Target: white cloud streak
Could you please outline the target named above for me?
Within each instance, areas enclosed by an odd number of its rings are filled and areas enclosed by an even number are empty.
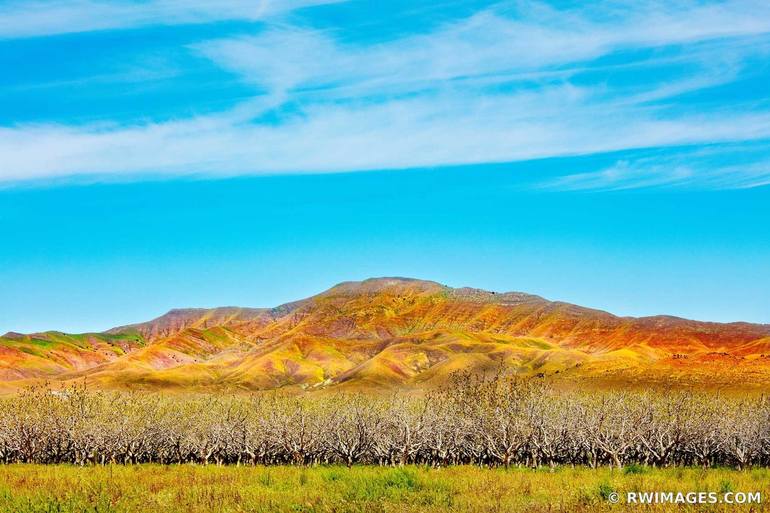
[[[533,98],[480,98],[471,104],[466,97],[442,97],[431,100],[403,100],[375,106],[319,106],[279,126],[265,126],[215,117],[128,128],[77,129],[55,126],[42,126],[0,130],[0,154],[5,156],[0,178],[7,181],[84,174],[120,174],[155,173],[225,175],[296,172],[326,172],[511,161],[565,155],[577,155],[636,148],[770,138],[770,114],[736,116],[727,124],[723,118],[691,118],[674,122],[640,118],[633,121],[595,115],[588,109],[581,110],[566,102],[571,116],[553,115],[565,101],[561,91],[554,91],[551,102],[544,93]],[[538,121],[535,112],[552,112]],[[527,113],[521,116],[513,114],[520,110]]]
[[[274,30],[255,36],[208,42],[197,47],[201,52],[221,65],[259,84],[275,87],[334,87],[344,83],[341,94],[350,94],[351,85],[380,92],[384,86],[400,86],[401,90],[412,91],[453,80],[486,79],[509,79],[513,76],[536,77],[536,73],[582,63],[621,50],[703,42],[728,37],[748,37],[770,33],[770,2],[740,1],[724,6],[702,6],[692,2],[662,4],[642,2],[628,4],[623,14],[601,22],[592,20],[587,12],[557,11],[544,7],[519,14],[520,18],[510,19],[493,10],[483,11],[468,19],[445,27],[430,34],[412,36],[384,44],[366,47],[339,46],[325,33],[295,29]],[[709,55],[701,58],[719,61],[719,56]]]
[[[610,166],[598,171],[570,174],[539,184],[543,190],[570,191],[615,191],[648,188],[689,188],[694,187],[704,189],[746,189],[760,187],[770,184],[770,163],[766,161],[738,163],[711,162],[701,155],[684,152],[686,154],[642,158],[634,160],[622,159]]]
[[[71,127],[52,124],[0,128],[0,182],[79,175],[191,174],[222,175],[305,172],[327,172],[500,162],[641,148],[762,140],[770,138],[770,111],[735,105],[694,113],[665,107],[677,95],[729,82],[741,73],[743,54],[767,50],[746,44],[747,39],[770,34],[770,4],[748,0],[707,4],[692,2],[606,4],[601,16],[590,10],[559,12],[539,4],[512,12],[501,7],[424,34],[369,46],[340,44],[328,33],[296,28],[267,29],[257,36],[206,42],[192,48],[266,93],[232,111],[210,116],[148,125]],[[681,67],[688,70],[672,78],[614,86],[601,79],[603,65],[590,61],[622,51],[665,47],[684,44]],[[553,188],[607,188],[632,182],[654,186],[697,180],[696,172],[684,165],[669,173],[620,165],[614,169],[549,184]],[[601,78],[579,85],[571,77],[595,67]],[[724,175],[720,186],[741,186],[746,183],[740,169],[733,169],[735,181]],[[693,47],[713,42],[719,57]],[[260,122],[260,115],[271,113],[278,122]]]
[[[129,0],[11,0],[0,4],[0,39],[44,36],[114,29],[123,29],[159,25],[192,24],[234,20],[257,21],[299,8],[339,2],[344,0],[147,0],[143,1]]]

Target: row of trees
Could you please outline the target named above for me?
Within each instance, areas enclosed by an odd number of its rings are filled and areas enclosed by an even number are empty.
[[[395,465],[412,463],[438,466],[463,463],[496,466],[522,465],[533,466],[566,464],[623,466],[632,463],[660,466],[679,465],[732,465],[741,468],[753,465],[770,466],[770,402],[763,397],[739,398],[702,393],[642,393],[620,392],[593,394],[557,392],[541,382],[505,378],[483,379],[460,376],[446,389],[421,397],[395,396],[388,398],[344,394],[300,397],[266,393],[247,398],[195,397],[183,398],[151,394],[88,392],[83,386],[57,390],[41,386],[0,401],[0,462],[99,464],[109,463],[298,464],[334,463]]]

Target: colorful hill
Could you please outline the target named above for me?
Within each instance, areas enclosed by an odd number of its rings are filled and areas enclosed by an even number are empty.
[[[667,317],[628,318],[522,293],[497,293],[467,288],[454,289],[432,282],[398,278],[382,278],[340,284],[314,297],[270,309],[219,308],[175,310],[146,323],[116,328],[104,333],[73,335],[51,332],[30,335],[8,334],[0,338],[0,386],[10,390],[40,380],[68,381],[84,379],[98,387],[188,389],[234,389],[249,390],[291,387],[308,389],[345,388],[389,389],[428,387],[443,383],[456,371],[487,372],[505,371],[582,386],[695,386],[758,389],[770,384],[770,326],[744,323],[718,324]]]

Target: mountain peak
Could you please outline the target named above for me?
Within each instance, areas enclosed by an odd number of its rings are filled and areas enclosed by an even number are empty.
[[[444,294],[448,297],[465,301],[485,303],[514,304],[533,301],[547,303],[542,297],[520,292],[496,292],[477,288],[465,287],[454,288],[434,281],[402,277],[377,277],[359,281],[349,281],[338,284],[320,295],[323,296],[389,293],[396,294],[412,293],[423,294]]]
[[[377,293],[389,291],[394,292],[402,292],[406,291],[419,292],[439,292],[450,288],[436,282],[411,278],[399,277],[378,277],[367,279],[360,281],[348,281],[340,283],[328,290],[323,294],[368,293]]]

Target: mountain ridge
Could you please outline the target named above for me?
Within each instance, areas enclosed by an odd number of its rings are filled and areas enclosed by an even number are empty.
[[[101,387],[196,389],[213,387],[255,390],[287,387],[314,389],[338,386],[373,389],[420,388],[444,383],[451,373],[462,370],[483,373],[499,367],[524,376],[546,377],[579,384],[620,385],[670,385],[727,386],[740,374],[746,386],[761,387],[770,382],[770,324],[699,322],[671,316],[621,317],[602,311],[519,292],[500,293],[467,287],[454,288],[431,281],[395,277],[343,282],[311,297],[270,308],[223,307],[175,309],[147,322],[113,328],[102,333],[66,334],[55,332],[0,337],[0,387],[13,388],[44,379],[66,382],[80,378]]]

